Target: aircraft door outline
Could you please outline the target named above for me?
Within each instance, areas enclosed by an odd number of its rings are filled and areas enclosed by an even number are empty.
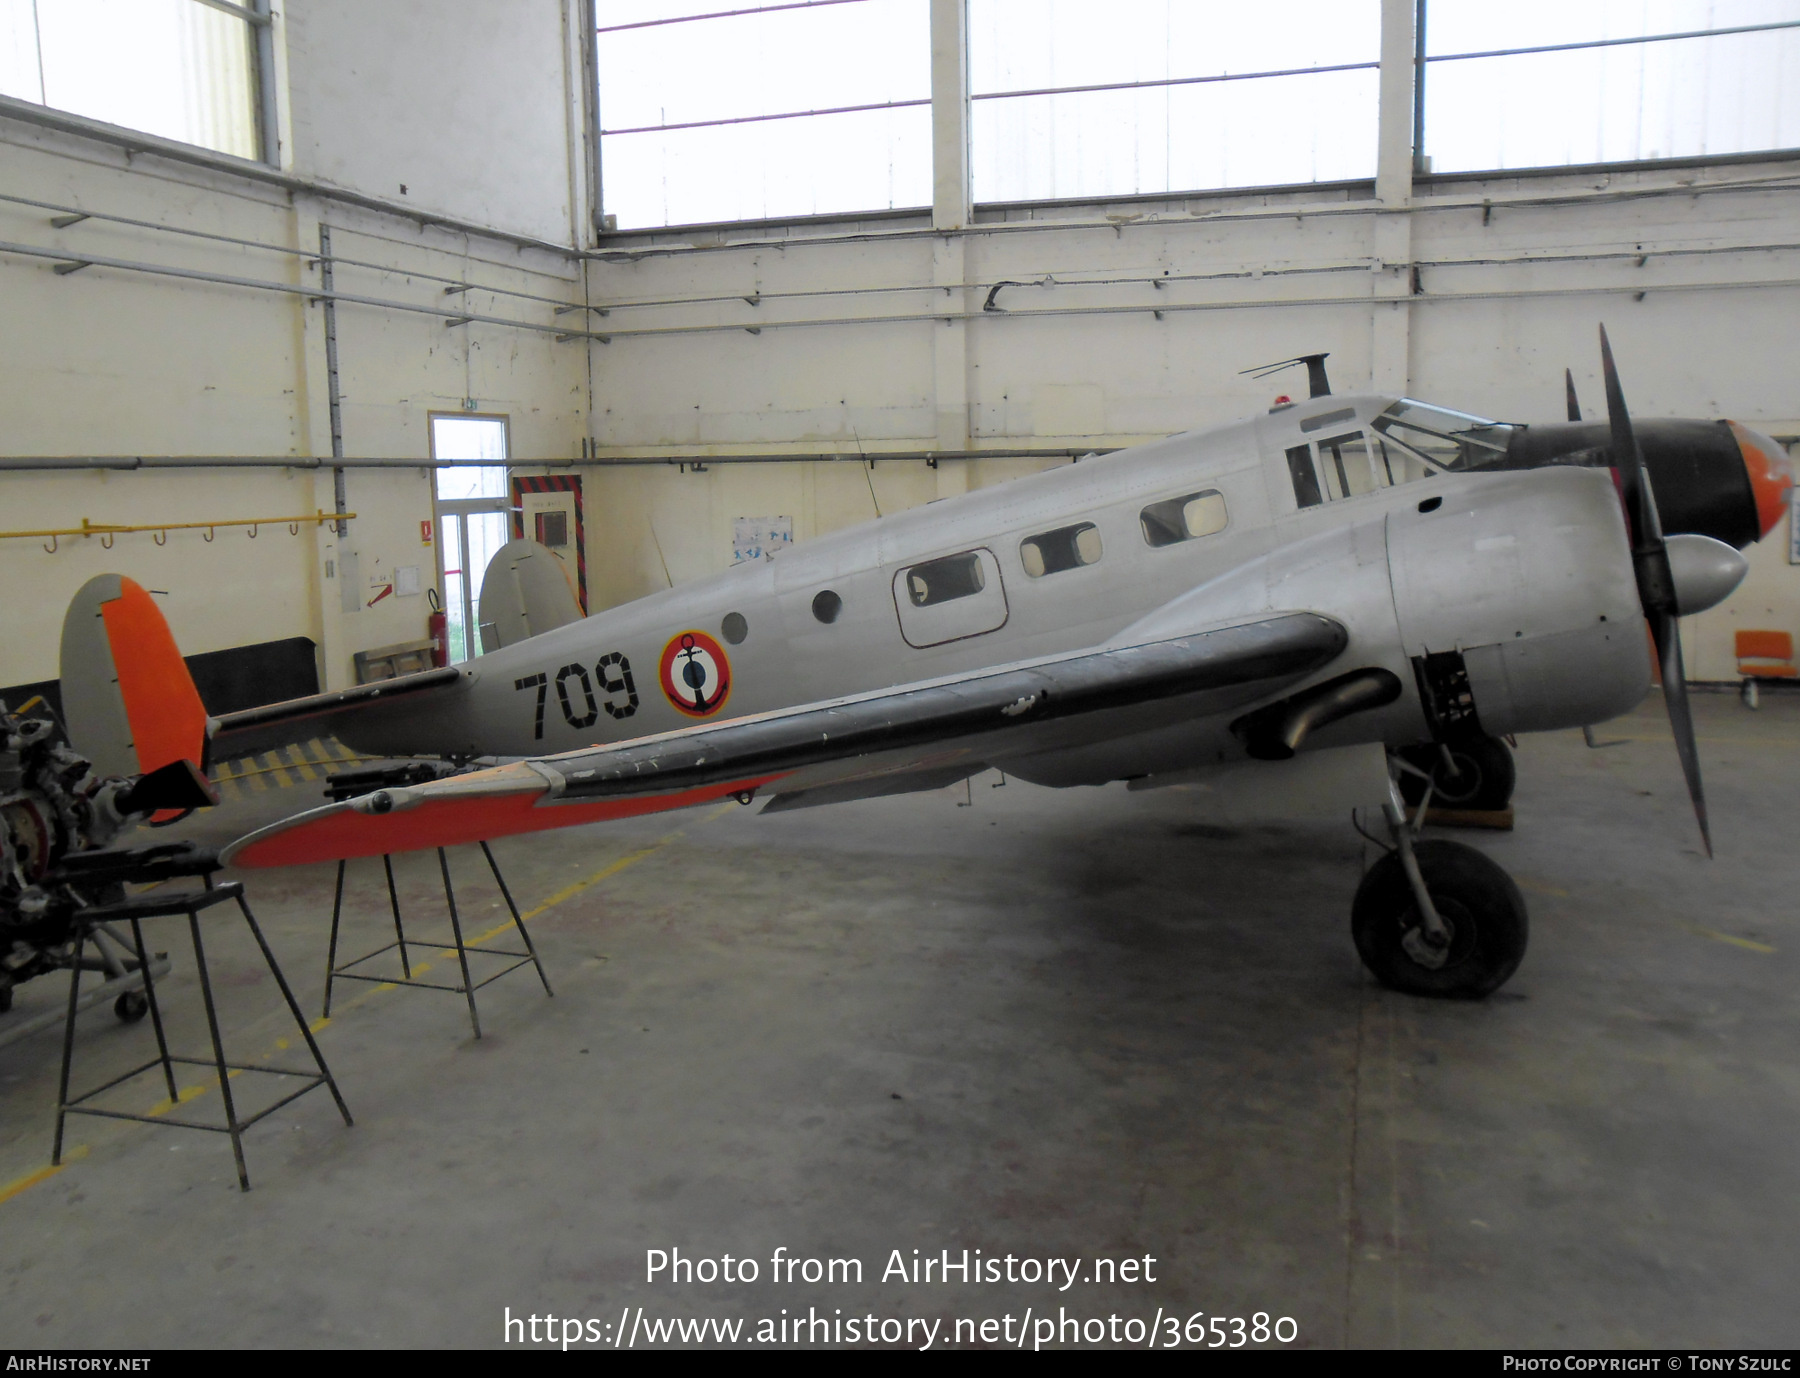
[[[992,549],[980,548],[918,562],[897,570],[892,581],[893,599],[903,639],[913,648],[922,649],[987,634],[1003,627],[1011,616],[999,562]]]

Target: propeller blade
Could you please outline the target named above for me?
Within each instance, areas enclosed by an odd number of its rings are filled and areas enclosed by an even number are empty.
[[[1654,549],[1660,544],[1662,535],[1660,521],[1650,494],[1641,452],[1637,444],[1604,324],[1599,331],[1611,440],[1612,456],[1620,476],[1628,512],[1633,523],[1634,551],[1641,552]]]
[[[1632,558],[1643,611],[1647,617],[1658,652],[1665,701],[1682,768],[1708,857],[1713,854],[1677,622],[1678,602],[1669,555],[1649,478],[1633,430],[1604,325],[1600,327],[1600,338],[1613,462],[1617,467],[1632,528]]]
[[[1567,418],[1569,422],[1579,422],[1583,419],[1572,376],[1572,371],[1565,368],[1565,379]]]
[[[1685,669],[1676,616],[1671,612],[1652,616],[1651,624],[1659,655],[1665,702],[1687,787],[1709,859],[1713,856],[1698,753],[1685,677]]]

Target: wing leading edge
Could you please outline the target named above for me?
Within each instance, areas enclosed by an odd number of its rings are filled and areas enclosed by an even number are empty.
[[[1210,711],[1246,703],[1329,664],[1349,643],[1344,625],[1319,614],[1297,612],[1150,643],[1075,652],[498,767],[422,785],[389,789],[297,816],[239,839],[224,851],[226,862],[247,867],[276,866],[441,846],[751,796],[777,784],[785,798],[854,781],[979,769],[985,754],[1043,742],[1099,724],[1101,715],[1195,695],[1208,695]]]

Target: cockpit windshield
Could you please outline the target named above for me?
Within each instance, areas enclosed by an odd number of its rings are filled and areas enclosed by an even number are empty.
[[[1490,467],[1505,456],[1514,426],[1404,399],[1387,408],[1373,423],[1376,431],[1441,472]]]

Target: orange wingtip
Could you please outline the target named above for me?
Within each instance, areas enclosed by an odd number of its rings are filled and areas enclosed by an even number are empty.
[[[466,795],[426,800],[388,814],[364,814],[347,803],[330,805],[253,833],[227,847],[221,855],[226,864],[248,868],[278,867],[395,853],[479,842],[499,837],[669,811],[713,802],[754,790],[783,776],[779,774],[673,792],[571,804],[543,803],[543,790],[497,795]]]
[[[146,774],[181,758],[199,765],[203,762],[207,714],[165,618],[147,591],[130,578],[120,576],[120,597],[101,605],[101,612],[140,771]]]

